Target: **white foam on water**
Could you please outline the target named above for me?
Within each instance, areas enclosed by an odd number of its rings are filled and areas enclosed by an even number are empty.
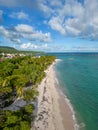
[[[57,87],[58,90],[61,95],[64,96],[65,102],[67,102],[68,106],[70,109],[72,114],[72,118],[74,123],[74,130],[79,130],[81,128],[85,127],[85,124],[83,122],[79,124],[77,123],[77,119],[76,118],[74,109],[70,101],[66,95],[62,92],[62,88],[59,87]],[[59,81],[56,75],[56,71],[54,69],[55,75],[55,81],[57,85],[58,86],[60,86]],[[57,63],[59,61],[63,61],[61,59],[57,59]]]
[[[74,123],[74,130],[79,130],[80,127],[78,123],[77,122],[75,115],[75,112],[71,103],[70,102],[70,101],[67,97],[62,91],[59,86],[58,89],[58,90],[61,95],[64,96],[65,101],[68,105],[68,106],[70,109],[72,114],[72,118]],[[60,87],[59,82],[57,78],[56,76],[55,81],[57,84],[58,87],[59,85]]]
[[[68,106],[70,109],[72,114],[72,118],[74,123],[74,128],[75,130],[79,130],[79,126],[76,119],[75,114],[75,112],[71,103],[70,104],[70,100],[66,97],[68,96],[64,95],[62,91],[61,92],[64,97],[66,102],[67,102]]]

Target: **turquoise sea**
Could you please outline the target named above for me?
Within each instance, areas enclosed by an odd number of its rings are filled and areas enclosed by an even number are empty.
[[[74,109],[76,118],[79,125],[79,130],[98,130],[98,54],[96,53],[55,53],[56,57],[62,60],[61,61],[57,63],[55,68],[56,70],[57,76],[59,80],[60,86],[62,89],[64,93],[70,101]]]

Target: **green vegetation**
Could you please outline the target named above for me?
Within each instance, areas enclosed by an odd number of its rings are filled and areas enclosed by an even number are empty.
[[[31,114],[33,113],[34,107],[32,105],[29,105],[25,106],[26,107],[21,109],[21,110],[14,111],[14,112],[7,110],[3,111],[3,109],[0,114],[0,130],[30,130],[31,118]]]
[[[17,53],[19,51],[15,49],[16,48],[4,46],[0,46],[0,53],[3,53],[1,52],[6,53]]]
[[[17,98],[21,98],[27,102],[28,103],[31,101],[34,101],[35,99],[38,95],[37,87],[40,82],[42,81],[43,77],[45,77],[45,73],[44,70],[46,70],[49,65],[55,60],[55,57],[53,56],[41,56],[40,58],[36,57],[26,56],[24,57],[18,57],[10,59],[7,59],[1,62],[0,63],[0,102],[1,108],[3,108],[12,104]],[[31,115],[32,114],[34,110],[34,106],[30,104],[29,104],[26,106],[16,111],[0,110],[0,130],[30,130],[31,118],[32,120]]]
[[[7,54],[5,53],[16,54],[22,54],[20,53],[25,54],[35,55],[38,54],[43,54],[43,52],[33,51],[24,51],[20,50],[22,51],[16,49],[12,47],[2,46],[0,46],[0,53],[3,53]]]

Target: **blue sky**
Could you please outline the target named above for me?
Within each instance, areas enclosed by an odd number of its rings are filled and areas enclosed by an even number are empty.
[[[98,0],[0,0],[0,45],[9,46],[14,47],[18,49],[25,50],[43,51],[50,52],[66,52],[74,51],[78,52],[83,51],[83,52],[88,51],[98,52]]]

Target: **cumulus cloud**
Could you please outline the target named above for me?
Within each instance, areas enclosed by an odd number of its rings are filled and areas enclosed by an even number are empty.
[[[47,17],[55,16],[58,11],[58,9],[62,8],[63,2],[62,0],[36,0],[37,4],[37,8],[42,11],[45,15]]]
[[[58,17],[52,17],[52,18],[49,22],[48,24],[50,25],[52,29],[59,31],[61,34],[65,34],[65,30],[62,25],[62,20]]]
[[[56,13],[55,18],[53,15],[52,17],[49,21],[48,24],[51,28],[61,33],[62,34],[69,36],[76,36],[84,38],[98,39],[98,1],[96,0],[93,1],[89,0],[85,0],[84,5],[81,3],[77,1],[73,0],[67,0],[63,6],[62,4],[62,8],[56,10],[55,13]]]
[[[38,8],[43,11],[43,12],[48,14],[49,16],[52,12],[53,14],[53,9],[48,6],[46,1],[44,0],[38,0]]]
[[[13,13],[9,15],[9,17],[22,20],[25,19],[25,20],[29,20],[29,18],[28,14],[25,13],[21,11],[22,12],[13,12]]]
[[[79,0],[41,0],[6,0],[0,0],[0,6],[9,7],[25,7],[29,9],[35,9],[38,11],[42,11],[45,15],[46,16],[44,20],[49,21],[46,24],[51,27],[51,29],[55,30],[66,36],[75,36],[83,38],[98,39],[98,0],[85,0],[84,2],[80,2]],[[49,32],[45,34],[44,32],[44,34],[40,31],[31,30],[35,32],[29,34],[31,35],[21,34],[24,38],[25,36],[30,39],[34,38],[39,37],[40,40],[49,41],[50,34]],[[18,13],[14,13],[9,16],[14,18],[16,15],[18,19],[28,19],[28,15],[23,12],[19,13],[18,11]],[[1,13],[0,18],[2,15]],[[47,17],[47,20],[46,19]]]
[[[51,15],[50,19],[48,23],[48,24],[52,29],[57,31],[66,36],[75,36],[83,38],[98,39],[98,0],[85,0],[84,3],[82,3],[77,0],[68,0],[64,1],[52,0],[53,1],[45,0],[37,0],[39,4],[38,5],[43,12],[49,14],[49,16]],[[54,6],[54,11],[53,9]]]
[[[39,50],[40,52],[40,48],[42,50],[48,50],[50,48],[48,44],[47,43],[43,44],[40,44],[38,45],[31,42],[26,42],[28,43],[22,43],[20,46],[21,49],[26,49],[33,50],[31,49],[35,50]]]
[[[32,41],[33,40],[38,40],[42,42],[50,42],[51,40],[51,34],[49,32],[45,33],[41,32],[43,31],[34,30],[34,28],[32,26],[23,24],[20,24],[16,26],[15,29],[23,38],[27,38],[27,39]]]
[[[21,49],[37,49],[38,47],[38,46],[29,42],[30,43],[25,43],[21,44],[21,47],[20,45]]]
[[[51,40],[51,34],[49,32],[45,33],[41,32],[43,31],[34,30],[32,26],[24,24],[18,24],[18,25],[12,28],[6,28],[2,26],[0,26],[0,34],[5,38],[15,43],[21,43],[21,40],[24,39],[30,41],[36,40],[42,42],[50,42]]]
[[[54,49],[56,48],[52,46],[52,44],[43,43],[41,44],[37,44],[30,42],[26,42],[28,43],[22,43],[20,46],[20,48],[25,50],[29,50],[42,51],[48,51],[52,49]]]
[[[27,34],[31,33],[29,34],[33,33],[34,30],[32,26],[24,24],[17,24],[19,25],[15,26],[16,31],[22,33],[29,33]]]
[[[1,35],[7,37],[5,38],[10,38],[11,36],[9,31],[2,26],[0,26],[0,33]]]
[[[54,9],[51,7],[56,6],[60,6],[61,4],[62,3],[58,0],[51,0],[53,1],[47,0],[10,0],[4,1],[6,0],[0,0],[0,6],[12,8],[17,7],[25,7],[31,10],[35,9],[40,10],[44,13],[48,15],[49,17],[51,13],[52,15],[54,13]]]
[[[49,5],[54,6],[61,6],[62,5],[62,1],[58,0],[53,0],[48,2],[51,4]]]
[[[58,31],[63,34],[68,35],[75,35],[75,36],[80,34],[80,30],[78,26],[77,28],[77,23],[80,27],[82,25],[78,24],[79,20],[82,16],[84,14],[84,10],[82,4],[79,3],[79,2],[72,0],[68,0],[70,1],[66,1],[64,5],[62,5],[62,8],[58,9],[57,15],[55,17],[53,16],[48,23],[51,27],[53,29]]]
[[[14,27],[13,29],[9,28],[6,28],[2,26],[0,26],[0,35],[7,39],[7,40],[11,41],[15,43],[21,43],[20,37],[18,33],[14,30]]]

